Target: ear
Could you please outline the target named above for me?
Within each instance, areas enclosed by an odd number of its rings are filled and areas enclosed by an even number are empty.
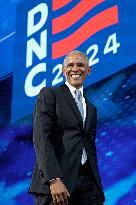
[[[62,72],[64,70],[64,66],[62,66]]]
[[[62,73],[64,77],[65,75],[65,67],[63,65],[62,69]]]
[[[90,74],[92,69],[91,66],[88,66],[87,71],[87,75],[89,75]]]

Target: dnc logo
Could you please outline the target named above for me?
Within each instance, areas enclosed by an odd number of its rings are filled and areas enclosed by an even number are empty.
[[[50,12],[47,3],[41,3],[37,5],[28,12],[27,37],[30,38],[27,42],[26,63],[27,68],[31,66],[33,61],[33,55],[35,54],[40,61],[46,57],[49,59],[48,52],[49,47],[47,46],[47,42],[50,41],[52,42],[51,49],[51,56],[52,60],[58,59],[65,55],[72,50],[76,49],[86,41],[92,36],[103,29],[112,25],[118,23],[118,10],[117,6],[113,6],[109,8],[103,10],[98,13],[90,18],[88,18],[89,14],[84,20],[82,24],[82,21],[78,27],[78,24],[86,14],[101,4],[105,0],[96,0],[92,1],[88,0],[81,0],[78,4],[74,4],[69,0],[64,1],[54,0],[52,7],[54,12],[58,11],[59,16],[51,19],[52,23],[50,22],[49,27],[48,24],[46,28],[42,32],[41,30],[46,23]],[[46,72],[46,64],[40,64],[31,70],[28,77],[25,82],[25,91],[28,96],[35,96],[39,91],[39,87],[31,89],[32,85],[32,80],[35,75],[40,72]],[[62,78],[60,77],[61,71],[61,65],[54,68],[54,70],[59,68],[58,75],[54,81],[53,79],[52,85],[55,85],[62,81]],[[39,38],[40,44],[37,41],[33,36],[36,32],[40,32]],[[47,28],[49,29],[50,23],[52,30],[51,39],[48,33]],[[40,88],[46,85],[46,79],[40,84]],[[40,14],[40,17],[37,23],[35,23],[36,15]],[[70,7],[68,11],[65,12],[66,5]],[[59,14],[61,8],[62,15]]]

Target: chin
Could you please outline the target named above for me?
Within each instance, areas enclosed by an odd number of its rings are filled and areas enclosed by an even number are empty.
[[[80,88],[82,85],[78,83],[73,83],[73,86],[77,88]]]

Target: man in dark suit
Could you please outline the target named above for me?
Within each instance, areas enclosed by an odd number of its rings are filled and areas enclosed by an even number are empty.
[[[35,204],[38,205],[62,205],[66,204],[73,205],[102,205],[105,199],[98,171],[95,141],[97,115],[95,106],[90,103],[84,95],[83,90],[83,83],[86,77],[90,72],[89,62],[87,56],[82,52],[75,50],[67,55],[64,60],[63,72],[66,79],[66,83],[58,87],[43,88],[40,92],[38,96],[34,114],[33,126],[34,142],[36,153],[36,162],[29,192],[34,194],[35,198]]]

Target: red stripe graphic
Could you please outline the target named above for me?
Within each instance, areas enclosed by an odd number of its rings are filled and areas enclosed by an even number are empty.
[[[55,59],[67,54],[69,52],[73,50],[83,43],[86,40],[97,32],[111,25],[118,23],[118,7],[116,6],[114,6],[110,8],[103,11],[96,15],[88,21],[77,30],[69,36],[66,38],[56,42],[52,44],[52,58]]]
[[[75,23],[86,13],[90,10],[92,9],[99,4],[105,1],[106,0],[92,0],[94,1],[87,0],[83,0],[72,9],[68,12],[54,19],[53,20],[53,25],[52,29],[53,33],[54,34],[58,33],[66,29],[71,26]]]
[[[73,0],[53,0],[53,4],[52,2],[53,7],[53,11],[57,10],[63,7],[67,4],[71,2]]]

